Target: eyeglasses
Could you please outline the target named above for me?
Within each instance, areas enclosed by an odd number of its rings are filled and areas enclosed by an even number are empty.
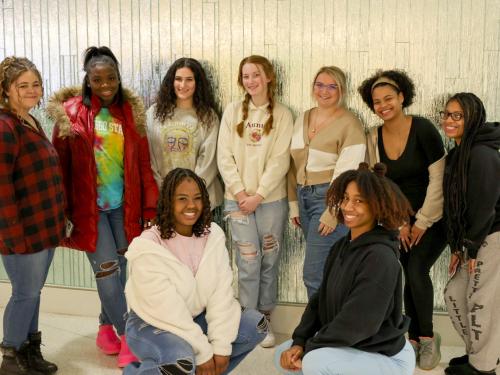
[[[460,121],[464,116],[464,114],[460,112],[456,112],[440,111],[439,114],[441,120],[445,120],[449,118],[447,117],[451,117],[453,121]]]
[[[314,88],[318,90],[326,89],[328,92],[332,92],[338,89],[338,85],[336,84],[324,84],[321,82],[315,82],[314,84]]]

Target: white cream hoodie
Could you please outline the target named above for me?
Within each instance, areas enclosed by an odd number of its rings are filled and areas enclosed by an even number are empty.
[[[155,327],[172,333],[186,340],[193,348],[198,365],[210,360],[214,354],[228,356],[232,351],[232,342],[236,339],[241,316],[241,308],[234,296],[232,286],[233,276],[223,230],[216,224],[212,222],[203,256],[196,275],[172,253],[165,247],[151,240],[139,237],[132,241],[126,254],[129,277],[125,289],[128,305],[141,319]],[[206,320],[208,324],[207,336],[192,319],[206,310]]]

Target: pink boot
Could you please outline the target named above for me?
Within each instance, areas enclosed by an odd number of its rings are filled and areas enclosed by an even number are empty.
[[[121,335],[123,336],[120,336],[121,342],[121,349],[118,356],[118,367],[122,368],[125,367],[132,362],[139,362],[139,361],[135,355],[131,352],[128,346],[125,335]]]
[[[114,330],[112,325],[100,325],[96,340],[96,344],[100,349],[104,353],[108,355],[119,354],[121,347],[121,343]]]

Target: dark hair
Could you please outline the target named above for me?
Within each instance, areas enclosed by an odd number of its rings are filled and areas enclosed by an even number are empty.
[[[270,116],[264,125],[264,129],[263,134],[266,135],[270,133],[273,123],[273,111],[275,104],[275,99],[277,83],[276,76],[273,65],[271,63],[267,58],[259,55],[251,55],[242,59],[239,66],[238,81],[237,81],[240,88],[244,89],[242,68],[246,64],[254,64],[260,66],[269,80],[270,80],[267,85],[267,94],[269,102],[267,108]],[[237,124],[237,132],[240,137],[243,137],[244,127],[244,121],[248,118],[249,104],[252,97],[247,93],[245,93],[245,97],[242,104],[242,112],[243,116],[242,121]]]
[[[14,110],[9,105],[7,93],[11,85],[24,73],[30,71],[36,75],[40,83],[42,90],[42,96],[43,94],[43,81],[40,73],[33,62],[24,57],[19,57],[11,56],[5,58],[0,64],[0,108],[8,109],[10,111]]]
[[[459,145],[449,159],[444,178],[444,208],[447,219],[447,235],[452,251],[461,250],[464,245],[465,234],[466,230],[466,219],[465,214],[467,207],[467,180],[469,167],[470,153],[478,131],[485,123],[486,119],[486,112],[482,102],[474,93],[456,93],[448,99],[446,105],[455,100],[460,106],[464,114],[464,132]]]
[[[173,116],[177,98],[174,87],[175,76],[178,69],[187,68],[193,72],[195,81],[195,91],[193,97],[193,104],[198,118],[202,125],[208,129],[216,116],[215,108],[215,104],[212,87],[201,64],[197,60],[190,58],[184,57],[177,60],[170,66],[161,83],[155,102],[156,102],[155,117],[162,122]]]
[[[169,172],[163,181],[158,202],[157,211],[157,217],[156,221],[162,238],[169,239],[173,237],[175,230],[175,226],[173,213],[174,201],[174,197],[177,186],[183,181],[190,178],[196,182],[201,192],[203,208],[201,216],[193,226],[193,234],[198,237],[208,233],[212,219],[209,196],[204,180],[197,175],[190,169],[176,168]]]
[[[119,86],[116,100],[118,105],[122,106],[124,99],[123,88],[122,86],[118,60],[113,53],[108,47],[104,46],[97,47],[91,46],[84,51],[83,62],[83,69],[85,73],[82,86],[82,96],[84,105],[91,107],[91,98],[92,92],[89,83],[89,79],[88,77],[90,70],[98,64],[106,64],[110,66],[115,70],[119,80]]]
[[[374,107],[372,93],[374,88],[384,86],[389,86],[395,90],[398,94],[401,92],[404,98],[402,105],[403,109],[411,105],[415,96],[415,87],[412,80],[404,70],[387,70],[385,71],[379,70],[371,77],[363,81],[361,85],[358,87],[358,91],[366,105],[374,112]],[[387,82],[380,82],[373,86],[374,83],[382,77],[386,77],[395,82],[397,86]]]
[[[385,164],[381,163],[374,164],[374,173],[371,172],[367,163],[360,163],[358,170],[349,170],[339,175],[333,182],[327,193],[327,204],[330,212],[334,211],[339,222],[344,224],[344,218],[340,206],[343,200],[348,184],[354,181],[357,185],[362,196],[366,201],[377,223],[389,230],[396,230],[402,225],[409,222],[409,218],[413,213],[410,203],[401,191],[398,186],[389,179],[384,177],[387,170]]]

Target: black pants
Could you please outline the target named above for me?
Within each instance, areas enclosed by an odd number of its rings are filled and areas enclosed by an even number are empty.
[[[417,246],[414,246],[407,252],[401,247],[401,261],[405,276],[404,298],[405,308],[405,314],[411,318],[409,330],[409,339],[418,341],[418,337],[433,337],[433,324],[432,320],[433,316],[434,296],[432,281],[430,277],[430,269],[442,253],[446,246],[446,230],[444,224],[444,220],[440,220],[427,229]]]

